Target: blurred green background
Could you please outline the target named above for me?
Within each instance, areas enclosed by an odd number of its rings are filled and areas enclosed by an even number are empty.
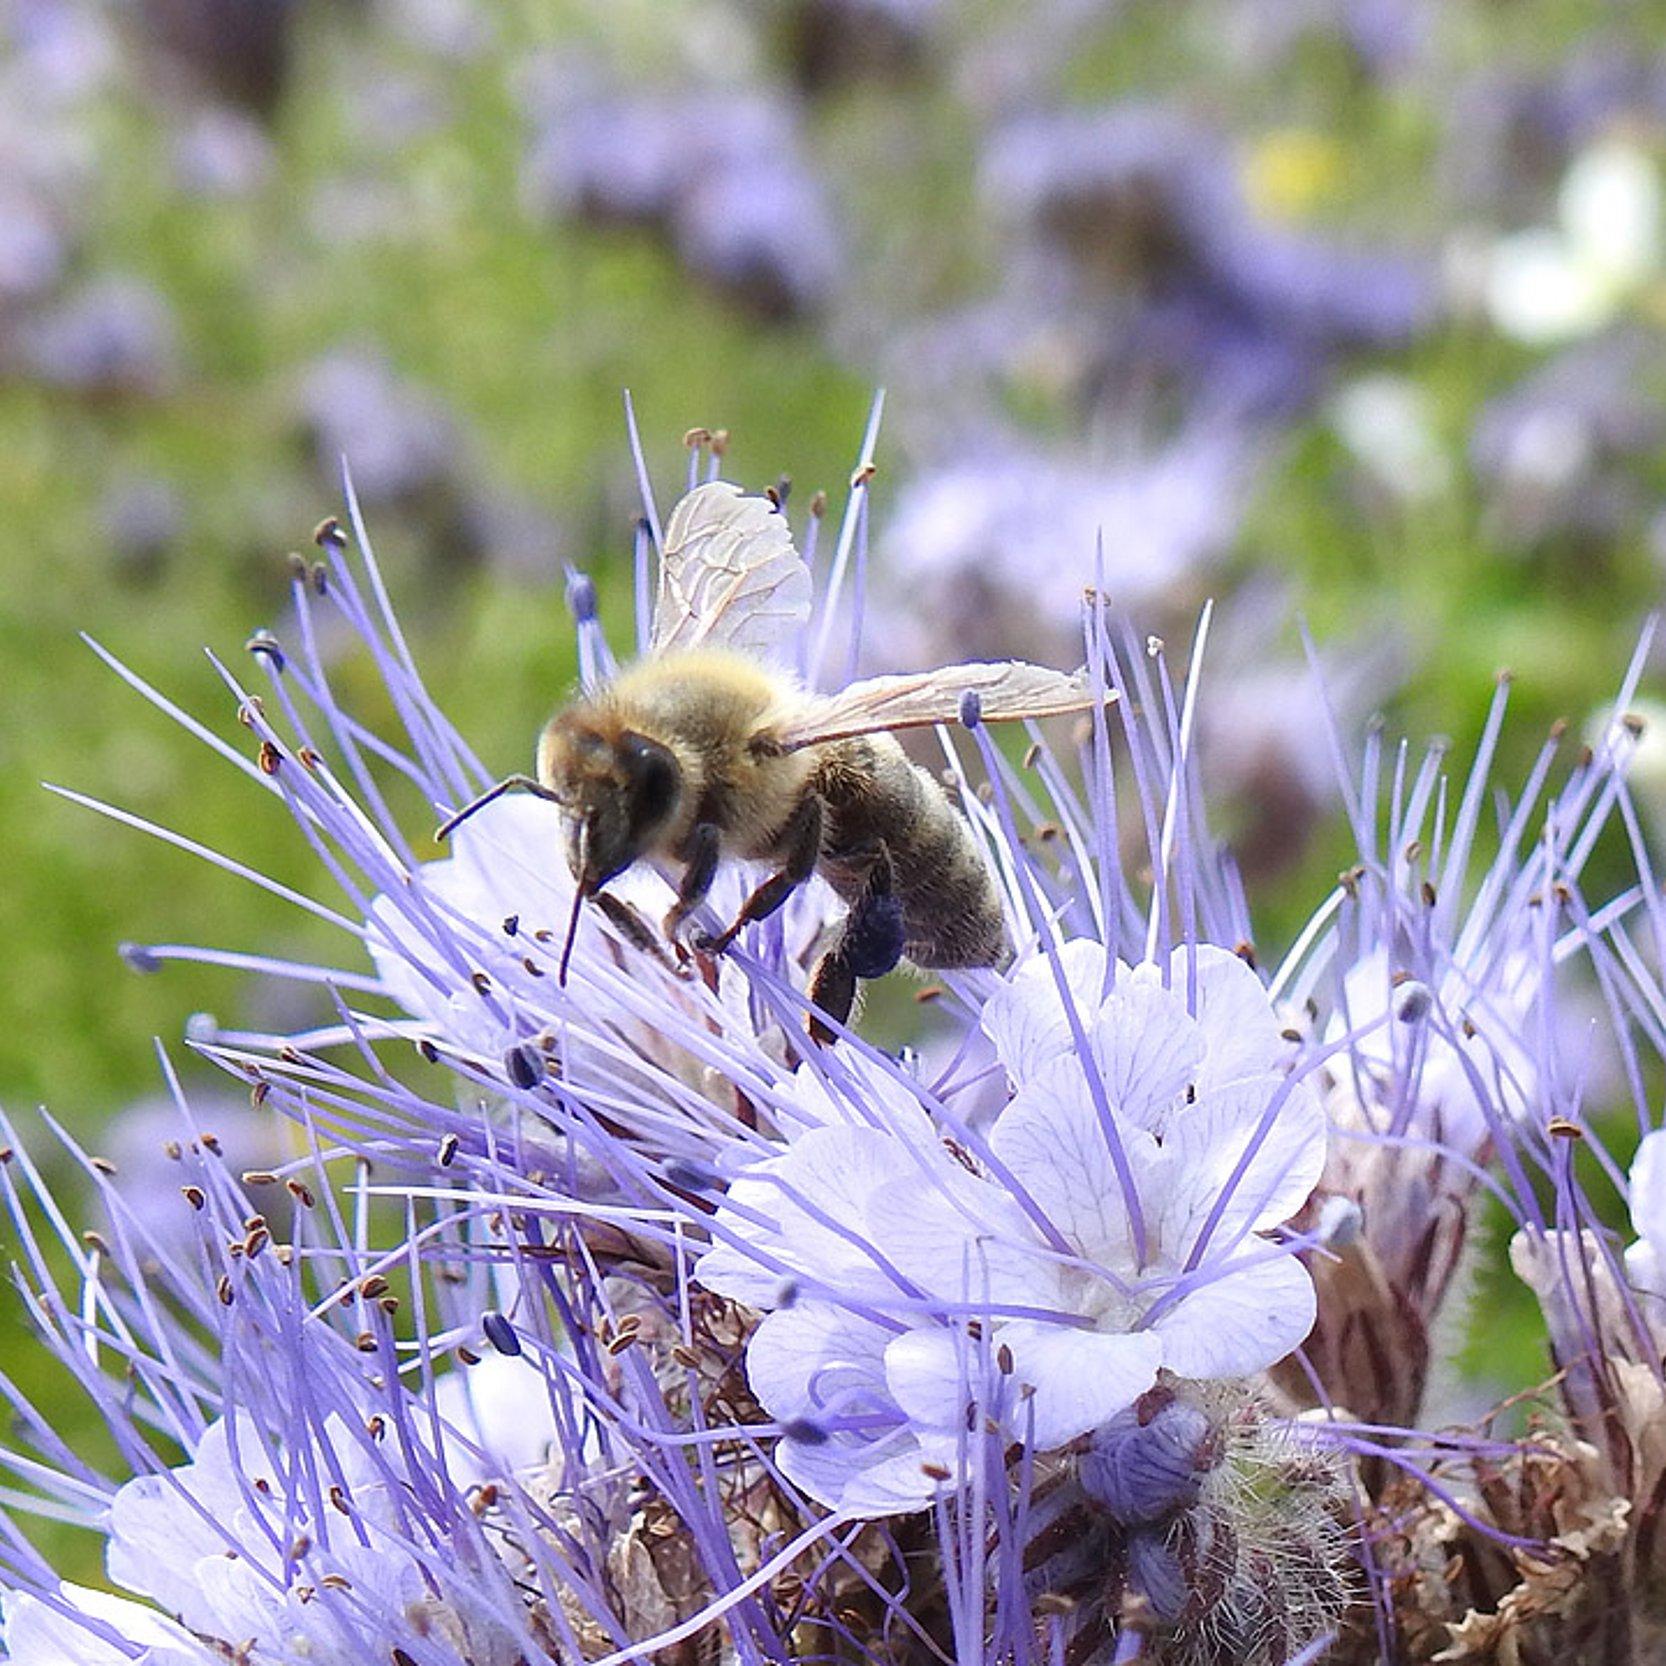
[[[0,1102],[21,1113],[40,1101],[85,1133],[158,1086],[152,1038],[176,1044],[193,1009],[235,1019],[268,998],[233,976],[178,966],[141,978],[118,959],[122,939],[304,954],[318,943],[292,909],[41,791],[45,779],[105,797],[305,889],[314,866],[284,814],[128,690],[76,638],[83,630],[239,745],[245,740],[203,645],[239,664],[249,631],[285,623],[289,554],[337,504],[336,453],[354,463],[381,559],[434,692],[492,767],[516,768],[571,675],[565,564],[596,573],[611,622],[626,620],[632,479],[620,394],[630,387],[663,502],[677,491],[689,426],[728,428],[732,478],[841,488],[877,384],[892,390],[875,499],[875,654],[954,657],[954,619],[932,634],[938,596],[978,607],[979,642],[1068,642],[1068,622],[1026,594],[1026,562],[1087,576],[1096,529],[1141,626],[1183,633],[1204,595],[1223,602],[1215,727],[1222,819],[1246,850],[1269,951],[1287,939],[1347,857],[1291,626],[1301,614],[1331,656],[1346,717],[1472,742],[1500,666],[1518,677],[1502,781],[1512,782],[1554,716],[1583,725],[1613,689],[1661,581],[1666,11],[1555,0],[1313,0],[935,5],[919,0],[470,5],[469,0],[0,0],[0,836],[7,1009],[0,1031]]]

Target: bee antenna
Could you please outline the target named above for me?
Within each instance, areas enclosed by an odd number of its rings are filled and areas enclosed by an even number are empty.
[[[576,940],[576,933],[585,894],[582,878],[576,878],[572,908],[558,969],[558,983],[563,989],[566,985],[570,961]],[[577,830],[579,875],[583,875],[587,863],[588,828],[581,822]]]
[[[564,988],[567,982],[569,965],[576,939],[576,932],[584,897],[582,890],[575,888],[573,904],[558,970],[558,983]]]
[[[525,791],[552,802],[559,802],[558,795],[532,777],[522,774],[516,774],[501,780],[441,823],[434,833],[435,842],[443,843],[457,827],[491,802],[511,791]]]

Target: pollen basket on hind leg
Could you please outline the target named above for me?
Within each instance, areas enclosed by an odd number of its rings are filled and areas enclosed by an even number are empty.
[[[944,968],[994,965],[1006,950],[1006,932],[999,897],[973,833],[928,772],[911,763],[893,738],[876,734],[820,748],[816,783],[830,814],[823,867],[835,888],[855,910],[865,897],[875,853],[886,851],[892,868],[894,893],[900,907],[904,955],[921,966]]]

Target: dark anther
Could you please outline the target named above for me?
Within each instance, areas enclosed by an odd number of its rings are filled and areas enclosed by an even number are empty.
[[[245,650],[252,654],[266,658],[275,672],[281,673],[286,667],[286,656],[276,637],[267,631],[261,630],[251,635],[245,644]]]
[[[508,1357],[518,1357],[522,1352],[522,1345],[514,1326],[501,1312],[488,1311],[482,1315],[482,1330],[486,1339],[497,1352]]]
[[[585,573],[575,573],[571,576],[567,589],[567,604],[576,623],[580,625],[588,624],[595,620],[597,609],[597,595],[594,583]]]
[[[522,1044],[509,1048],[504,1057],[505,1071],[512,1085],[524,1092],[537,1086],[544,1074],[543,1061],[532,1048]]]

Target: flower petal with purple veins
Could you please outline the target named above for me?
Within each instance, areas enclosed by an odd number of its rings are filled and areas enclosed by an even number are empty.
[[[58,1591],[65,1606],[109,1628],[130,1647],[107,1642],[42,1599],[20,1592],[0,1592],[0,1643],[11,1666],[134,1666],[135,1659],[143,1666],[213,1666],[214,1656],[184,1628],[153,1609],[109,1593],[65,1582]]]
[[[1209,943],[1176,947],[1169,963],[1169,986],[1193,1010],[1206,1042],[1206,1059],[1197,1081],[1198,1093],[1248,1077],[1258,1077],[1281,1067],[1287,1048],[1282,1039],[1282,1027],[1259,975],[1237,954]],[[1155,978],[1156,968],[1139,968],[1136,977]]]
[[[1290,1083],[1284,1077],[1263,1076],[1209,1091],[1176,1114],[1164,1139],[1164,1150],[1172,1161],[1171,1182],[1156,1213],[1166,1253],[1182,1259],[1192,1256],[1197,1235],[1209,1227],[1209,1249],[1218,1254],[1230,1253],[1244,1233],[1278,1227],[1301,1209],[1320,1179],[1326,1155],[1326,1119],[1317,1099],[1305,1083]]]
[[[1054,1059],[1069,1051],[1073,1043],[1068,1019],[1059,998],[1054,968],[1050,957],[1039,953],[988,998],[979,1020],[1013,1082],[1021,1086]],[[1082,938],[1063,944],[1056,953],[1075,1006],[1077,1018],[1085,1033],[1104,995],[1107,955],[1103,946]]]
[[[1069,1248],[1090,1262],[1122,1268],[1135,1253],[1127,1203],[1107,1139],[1080,1063],[1073,1058],[1057,1058],[1021,1089],[998,1118],[990,1137],[990,1150]],[[1137,1127],[1116,1129],[1138,1183],[1148,1179],[1163,1159],[1154,1136]]]
[[[1154,1133],[1161,1133],[1168,1115],[1189,1086],[1197,1081],[1208,1051],[1203,1027],[1187,1013],[1182,994],[1153,982],[1144,966],[1127,973],[1100,1009],[1091,1026],[1090,1046],[1108,1098],[1122,1118]]]
[[[1158,1368],[1166,1364],[1166,1340],[1151,1332],[1105,1332],[1036,1320],[1016,1320],[1000,1327],[1000,1345],[1010,1351],[1013,1363],[1012,1380],[1019,1389],[1032,1391],[1027,1411],[1023,1404],[1009,1416],[1009,1426],[1041,1451],[1054,1450],[1116,1416],[1154,1384]]]
[[[1257,1251],[1255,1264],[1219,1273],[1152,1319],[1152,1330],[1160,1341],[1163,1366],[1180,1377],[1206,1379],[1247,1377],[1278,1362],[1302,1344],[1312,1329],[1317,1312],[1313,1280],[1296,1256]]]

